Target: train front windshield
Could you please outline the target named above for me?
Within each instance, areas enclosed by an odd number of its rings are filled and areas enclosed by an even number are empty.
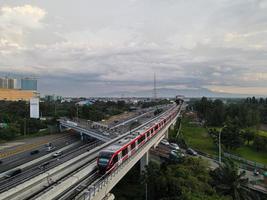
[[[113,154],[112,152],[101,152],[99,156],[98,165],[102,167],[106,167],[108,165],[109,161],[111,158]]]
[[[104,166],[106,166],[108,164],[109,160],[110,159],[104,158],[99,158],[99,165]]]

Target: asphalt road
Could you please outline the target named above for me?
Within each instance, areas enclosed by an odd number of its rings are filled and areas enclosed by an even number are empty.
[[[46,145],[42,145],[40,146],[39,146],[30,150],[7,157],[8,158],[1,159],[2,163],[0,165],[0,173],[16,167],[25,163],[33,160],[45,155],[49,153],[51,153],[51,150],[50,152],[47,151],[47,147],[44,146]],[[79,141],[79,136],[75,134],[69,134],[71,135],[66,135],[63,137],[53,140],[53,142],[51,142],[54,146],[55,147],[52,151],[55,151],[61,148],[77,141]],[[34,150],[39,150],[39,153],[35,154],[36,155],[31,155],[31,151],[33,151]]]

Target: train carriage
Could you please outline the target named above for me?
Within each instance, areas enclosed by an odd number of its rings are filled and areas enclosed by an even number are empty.
[[[131,156],[141,147],[155,135],[159,131],[172,119],[175,117],[178,111],[176,110],[168,114],[164,115],[155,122],[151,123],[147,126],[146,126],[141,130],[136,131],[126,136],[110,146],[109,146],[100,152],[97,160],[97,164],[99,171],[101,174],[110,173]]]

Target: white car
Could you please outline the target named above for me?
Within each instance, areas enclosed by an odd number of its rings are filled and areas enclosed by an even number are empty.
[[[181,157],[185,157],[185,154],[177,150],[172,150],[171,153],[173,155]]]
[[[180,150],[179,146],[175,143],[170,143],[170,148],[174,150]]]
[[[165,139],[163,139],[159,142],[162,144],[167,146],[170,145],[168,141]]]
[[[53,157],[57,157],[63,154],[61,153],[63,152],[59,151],[53,154]]]
[[[106,136],[107,136],[111,135],[107,132],[103,132],[102,134]]]

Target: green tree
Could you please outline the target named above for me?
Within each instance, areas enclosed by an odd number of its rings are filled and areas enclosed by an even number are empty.
[[[251,140],[252,141],[255,137],[255,132],[250,130],[245,130],[247,131],[244,131],[242,135],[243,135],[243,137],[247,142],[248,146]]]
[[[242,139],[239,127],[233,124],[229,124],[224,128],[222,129],[221,134],[221,143],[228,149],[235,149],[241,146],[243,142]]]
[[[10,140],[15,138],[15,137],[19,135],[20,132],[19,129],[16,124],[9,124],[7,128],[0,128],[0,139],[6,140]]]
[[[253,147],[257,150],[256,151],[264,150],[266,146],[266,143],[265,138],[261,137],[257,135],[257,137],[256,135],[253,143]]]
[[[212,170],[210,174],[212,178],[212,179],[211,183],[218,193],[223,195],[226,196],[231,196],[233,200],[254,200],[258,199],[256,194],[247,188],[248,180],[247,178],[244,178],[245,174],[245,172],[243,172],[239,173],[238,167],[234,162],[230,160],[226,160],[225,162],[213,171]]]
[[[176,165],[168,165],[164,164],[160,165],[151,162],[148,167],[144,175],[144,180],[148,185],[148,199],[151,200],[179,199],[188,200],[212,199],[216,200],[221,199],[226,199],[223,197],[219,197],[210,185],[209,183],[211,179],[209,173],[207,164],[204,160],[196,158],[187,158],[182,164]]]

